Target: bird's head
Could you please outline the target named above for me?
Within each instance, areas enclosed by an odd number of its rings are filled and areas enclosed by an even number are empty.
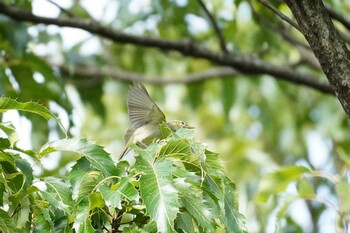
[[[167,122],[168,127],[173,131],[175,131],[181,128],[192,129],[195,127],[191,126],[184,122],[179,120],[173,120],[169,122]]]

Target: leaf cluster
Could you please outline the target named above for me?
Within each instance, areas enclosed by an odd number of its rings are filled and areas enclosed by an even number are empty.
[[[227,178],[217,154],[207,150],[205,146],[193,139],[193,131],[184,128],[173,133],[165,124],[161,126],[165,139],[154,143],[144,150],[134,145],[135,162],[120,161],[115,163],[102,147],[85,139],[68,138],[46,143],[38,152],[29,150],[25,151],[16,147],[15,128],[9,123],[1,123],[0,127],[6,137],[1,138],[0,143],[0,232],[158,232],[246,232],[244,218],[238,211],[236,189],[234,183]],[[42,158],[51,153],[64,151],[79,154],[80,158],[74,164],[66,175],[58,176],[41,176],[36,174],[33,168],[35,164],[40,164]],[[23,103],[7,98],[0,98],[0,111],[11,109],[27,111],[40,115],[47,119],[56,117],[41,105],[31,102]]]

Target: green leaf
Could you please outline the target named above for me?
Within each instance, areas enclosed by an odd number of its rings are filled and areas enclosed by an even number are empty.
[[[2,178],[4,177],[0,176],[0,206],[3,206],[4,202],[4,194],[6,190],[5,187],[6,181]],[[2,171],[1,166],[0,168],[0,174]]]
[[[238,233],[239,232],[247,232],[245,225],[245,219],[243,215],[238,212],[237,198],[236,187],[235,189],[235,184],[231,182],[228,178],[223,178],[224,180],[224,204],[225,216],[224,221],[228,229],[230,229],[230,232]]]
[[[93,227],[91,223],[90,215],[90,211],[89,204],[87,203],[81,202],[77,208],[76,214],[76,218],[73,224],[73,229],[75,229],[75,232],[78,233],[95,233],[95,229]]]
[[[142,154],[143,159],[145,159],[148,163],[152,163],[155,159],[156,156],[159,149],[159,145],[155,143],[153,143],[150,145],[145,149],[143,149],[134,144],[130,147],[136,152],[140,154]]]
[[[88,160],[84,157],[81,157],[72,168],[71,172],[70,173],[70,182],[73,187],[73,195],[74,197],[74,190],[79,190],[76,188],[74,188],[77,185],[81,185],[76,183],[81,183],[82,180],[84,175],[88,172],[92,170],[92,169]]]
[[[185,155],[191,153],[191,150],[190,145],[188,141],[184,139],[177,139],[169,141],[166,145],[164,145],[161,149],[161,150],[159,154],[162,155],[175,156],[180,154]]]
[[[0,30],[2,38],[2,40],[6,38],[6,41],[11,44],[11,48],[16,55],[20,56],[20,57],[24,55],[29,41],[30,40],[30,36],[27,30],[28,29],[26,25],[20,22],[14,21],[4,17],[0,17]],[[21,1],[21,6],[25,5],[27,9],[31,8],[31,4],[29,2],[25,1]]]
[[[15,162],[17,166],[23,173],[26,179],[25,183],[25,187],[27,187],[31,185],[33,181],[34,177],[33,176],[33,170],[31,166],[26,160],[20,158],[15,161]]]
[[[9,140],[11,144],[11,147],[13,147],[16,142],[17,142],[19,138],[14,126],[13,126],[11,122],[4,122],[0,123],[0,129],[7,134]]]
[[[108,185],[101,185],[99,188],[102,194],[107,205],[113,207],[120,209],[122,208],[121,203],[121,201],[125,198],[126,198],[130,201],[134,201],[139,202],[139,194],[135,187],[129,182],[131,182],[130,178],[126,177],[123,177],[118,181],[119,182],[111,187],[106,186]]]
[[[193,129],[182,128],[178,129],[175,133],[173,133],[174,138],[177,139],[175,138],[180,138],[184,139],[193,140],[193,139],[195,135],[195,130]]]
[[[99,193],[93,192],[95,193],[91,193],[89,196],[90,209],[99,208],[103,208],[105,204],[103,199],[101,193]]]
[[[343,213],[347,215],[350,214],[350,199],[349,195],[350,191],[350,186],[348,181],[344,176],[336,185],[336,189],[339,199],[340,205],[339,203],[340,211]]]
[[[212,152],[206,149],[205,150],[205,159],[202,164],[204,168],[204,170],[208,172],[211,171],[212,174],[215,174],[220,176],[224,176],[224,172],[225,170],[223,164],[221,160],[219,160],[219,154]]]
[[[17,192],[11,195],[9,195],[8,200],[11,204],[9,207],[8,213],[12,215],[10,216],[15,216],[15,215],[17,212],[18,208],[20,208],[23,201],[28,198],[28,194],[31,192],[28,192],[23,189],[22,189]]]
[[[21,111],[34,113],[41,116],[46,119],[48,120],[50,119],[54,119],[58,122],[60,122],[58,118],[47,109],[47,108],[40,104],[32,102],[19,102],[13,99],[5,97],[0,97],[0,112],[5,112],[9,110],[17,110]]]
[[[42,193],[45,198],[51,205],[64,211],[65,213],[69,215],[71,214],[72,200],[72,195],[71,188],[70,184],[59,178],[55,177],[46,177],[42,180],[45,182],[47,188],[46,191],[42,191]]]
[[[101,185],[99,188],[99,189],[101,192],[105,201],[108,206],[120,209],[122,209],[122,205],[121,204],[123,196],[120,192],[112,190],[106,185]]]
[[[153,221],[149,221],[148,223],[144,225],[144,230],[146,230],[146,232],[158,232],[157,230],[157,226],[155,222]]]
[[[16,228],[16,224],[14,223],[13,218],[11,218],[8,214],[8,213],[1,209],[0,210],[0,228],[1,232],[6,233],[14,233],[18,232]]]
[[[199,226],[205,230],[205,232],[215,232],[215,223],[213,213],[207,205],[203,196],[203,192],[200,187],[192,184],[185,181],[185,178],[177,178],[175,181],[175,187],[179,190],[182,204],[181,206],[186,209],[191,216],[195,218]]]
[[[179,191],[179,195],[181,199],[182,206],[198,224],[198,226],[206,232],[215,232],[219,227],[222,231],[225,227],[227,232],[245,232],[246,230],[244,217],[238,212],[238,208],[235,188],[235,184],[230,181],[225,175],[223,165],[219,159],[217,154],[206,149],[206,146],[190,139],[191,135],[187,135],[189,139],[175,139],[171,140],[165,145],[161,149],[159,156],[174,156],[181,154],[181,160],[185,166],[183,166],[177,162],[175,164],[177,169],[172,174],[177,177],[175,181],[182,181],[179,183],[175,183],[176,187]],[[187,183],[187,189],[182,188],[180,184],[185,187]]]
[[[225,227],[227,232],[246,232],[245,221],[244,216],[238,212],[237,197],[235,189],[235,184],[231,181],[224,175],[219,177],[212,174],[209,170],[209,172],[205,174],[204,180],[202,188],[207,196],[206,200],[210,202],[210,206],[213,208],[216,207],[213,210],[220,218]]]
[[[30,226],[28,225],[30,222],[29,216],[31,215],[30,202],[28,199],[28,197],[27,197],[23,199],[22,199],[20,207],[18,210],[18,213],[16,217],[17,217],[16,226],[18,229],[22,229]]]
[[[50,232],[50,231],[52,228],[51,224],[53,224],[51,218],[49,222],[47,218],[46,219],[43,213],[41,214],[36,216],[34,223],[34,228],[33,233],[45,233]],[[47,209],[43,209],[42,212],[48,211]]]
[[[22,173],[18,171],[17,171],[16,167],[14,163],[14,159],[9,154],[0,152],[0,161],[0,165],[2,166],[3,172],[5,176],[6,182],[7,185],[10,190],[6,190],[9,192],[14,195],[21,191],[24,184],[24,178]],[[3,161],[1,161],[1,160],[5,160]]]
[[[256,201],[261,202],[266,202],[271,195],[277,194],[283,191],[284,191],[288,184],[292,182],[296,181],[301,178],[304,174],[309,173],[311,172],[308,168],[300,166],[286,166],[275,172],[269,174],[264,177],[263,178],[260,184]]]
[[[14,162],[15,164],[13,157],[8,153],[0,151],[0,162],[7,162],[13,166],[14,168]],[[15,169],[12,170],[15,171]]]
[[[68,216],[62,211],[58,209],[53,209],[54,223],[52,232],[72,233],[73,233],[73,231],[71,223],[73,220],[71,219],[74,219],[75,215],[69,216]],[[50,220],[50,213],[48,212],[46,213],[48,221]],[[69,217],[71,218],[68,218]]]
[[[136,159],[135,167],[138,172],[142,173],[140,180],[140,187],[141,195],[146,206],[147,213],[152,217],[150,218],[157,223],[158,231],[161,232],[174,232],[174,220],[179,211],[178,193],[173,183],[171,176],[173,170],[172,165],[172,161],[163,157],[158,158],[155,162],[149,161],[144,157],[148,158],[147,151],[141,152],[140,156]]]
[[[10,143],[9,139],[5,138],[0,138],[0,149],[4,150],[5,149],[9,149],[11,146],[11,141]]]
[[[166,123],[162,123],[160,126],[160,128],[163,138],[166,138],[172,134],[172,130],[168,127]]]
[[[223,192],[224,186],[223,181],[219,178],[215,176],[213,176],[209,173],[210,174],[205,174],[204,178],[203,187],[204,191],[215,200],[219,200],[223,201]]]
[[[90,162],[92,167],[95,168],[102,173],[104,177],[112,176],[118,174],[116,167],[112,159],[110,158],[108,153],[100,146],[96,144],[90,142],[85,139],[63,139],[55,141],[47,143],[43,146],[39,153],[41,157],[55,151],[68,151],[77,153],[83,156]]]
[[[86,198],[95,190],[98,183],[99,182],[100,174],[98,171],[95,171],[91,170],[93,171],[84,172],[82,176],[76,182],[73,187],[73,199],[79,201]]]
[[[19,148],[16,146],[15,145],[12,149],[13,151],[17,151],[18,153],[22,153],[27,155],[32,158],[37,162],[40,162],[40,160],[38,156],[37,152],[36,152],[32,150],[26,150]]]
[[[347,150],[344,149],[340,147],[338,148],[337,149],[337,153],[339,157],[339,159],[345,163],[347,167],[350,167],[350,156]]]
[[[313,185],[308,179],[304,178],[305,179],[301,179],[297,184],[297,187],[299,194],[300,197],[304,198],[308,198],[308,199],[316,197],[316,194],[314,190]]]
[[[180,212],[177,216],[176,220],[176,224],[177,228],[183,230],[181,231],[189,233],[191,232],[195,232],[195,230],[192,218],[190,216],[187,212]]]

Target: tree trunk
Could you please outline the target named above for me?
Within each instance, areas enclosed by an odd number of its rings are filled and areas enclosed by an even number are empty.
[[[299,25],[302,32],[320,63],[322,67],[323,71],[326,75],[331,86],[349,118],[350,118],[350,53],[336,28],[334,26],[329,15],[326,10],[322,0],[285,0],[285,1],[291,10]]]

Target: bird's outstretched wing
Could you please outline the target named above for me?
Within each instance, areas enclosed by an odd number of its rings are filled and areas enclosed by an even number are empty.
[[[127,103],[128,107],[128,114],[132,129],[136,129],[146,124],[151,123],[157,123],[159,124],[165,121],[165,115],[160,109],[153,101],[148,93],[146,89],[142,84],[138,83],[134,83],[129,92],[129,95]]]

